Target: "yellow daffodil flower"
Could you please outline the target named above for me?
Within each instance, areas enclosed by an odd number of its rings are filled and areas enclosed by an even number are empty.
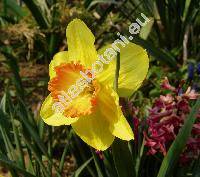
[[[113,84],[115,75],[116,61],[114,58],[109,64],[104,64],[103,71],[96,75],[93,81],[83,88],[79,95],[73,99],[69,105],[64,105],[64,113],[58,112],[52,109],[53,104],[58,101],[59,94],[63,91],[67,91],[71,85],[75,84],[78,79],[83,77],[82,76],[79,71],[83,72],[91,68],[92,64],[97,60],[98,54],[102,54],[105,48],[97,52],[94,45],[95,39],[92,33],[85,24],[85,23],[78,19],[74,19],[67,27],[66,33],[68,46],[68,51],[59,52],[54,57],[49,66],[49,71],[50,79],[48,89],[51,92],[42,105],[40,114],[46,124],[54,126],[71,125],[75,132],[84,142],[98,150],[105,150],[111,145],[115,137],[128,141],[135,138],[131,129],[131,128],[123,114],[119,105],[119,96],[126,97],[130,97],[133,93],[142,83],[147,74],[149,62],[147,54],[145,50],[136,44],[130,43],[124,47],[120,47],[120,69],[118,81],[118,95],[113,89]],[[86,82],[82,78],[82,83],[78,83],[81,88]]]

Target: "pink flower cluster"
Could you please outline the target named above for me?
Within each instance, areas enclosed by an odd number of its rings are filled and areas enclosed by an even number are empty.
[[[148,128],[147,131],[144,131],[145,142],[145,146],[149,147],[148,154],[152,155],[160,151],[163,155],[166,155],[168,149],[171,144],[176,137],[186,118],[191,109],[190,104],[191,101],[196,99],[199,95],[193,90],[189,87],[185,93],[182,93],[182,87],[183,83],[180,84],[178,88],[172,87],[166,77],[161,85],[162,89],[168,90],[171,92],[165,95],[161,95],[160,98],[156,99],[154,105],[149,111],[149,116],[147,119]],[[188,162],[192,159],[197,158],[200,154],[200,114],[199,114],[193,127],[192,133],[190,138],[188,139],[187,144],[184,151],[181,155],[180,159],[182,163]]]

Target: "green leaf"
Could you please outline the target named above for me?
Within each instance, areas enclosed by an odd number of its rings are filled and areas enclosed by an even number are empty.
[[[18,159],[17,159],[19,163],[22,168],[25,168],[24,154],[23,151],[20,139],[19,138],[20,134],[19,136],[19,132],[15,124],[14,119],[12,116],[12,122],[13,128],[14,138],[16,146],[16,148],[18,155]]]
[[[160,49],[156,47],[151,43],[140,38],[136,36],[134,36],[133,42],[142,46],[146,49],[147,49],[150,54],[155,57],[155,59],[163,63],[165,63],[174,68],[177,68],[177,63],[174,57],[168,53],[163,50]]]
[[[114,166],[113,165],[114,163],[113,158],[111,152],[107,151],[104,151],[103,154],[103,161],[107,175],[107,176],[112,177],[117,177],[117,172]]]
[[[19,68],[17,63],[17,59],[12,55],[11,51],[7,51],[9,50],[7,49],[3,50],[2,52],[6,58],[7,59],[7,63],[14,76],[13,78],[12,78],[15,85],[18,96],[22,98],[23,100],[24,96],[24,87],[23,89],[21,78],[19,74]]]
[[[112,146],[112,150],[114,162],[117,172],[119,177],[135,177],[134,165],[131,152],[130,151],[128,147],[128,142],[121,140],[116,138]]]
[[[46,168],[42,160],[42,158],[40,154],[39,154],[34,146],[35,145],[32,145],[28,136],[24,134],[26,133],[24,132],[22,132],[23,139],[29,149],[34,155],[36,160],[40,166],[40,167],[46,176],[49,176],[50,175],[50,171],[49,173],[48,168]]]
[[[43,11],[41,9],[38,4],[39,4],[39,1],[33,0],[23,0],[26,5],[31,12],[33,16],[38,24],[42,29],[47,29],[49,27],[49,23],[47,17]]]
[[[72,136],[72,132],[73,134],[72,129],[70,129],[70,131],[68,133],[67,138],[67,142],[65,146],[64,150],[62,154],[59,166],[59,170],[61,174],[62,173],[65,161],[65,157],[69,149],[69,143],[68,143]]]
[[[19,115],[20,119],[23,124],[23,128],[25,131],[27,133],[32,137],[34,141],[38,146],[43,153],[49,158],[49,155],[43,141],[40,138],[39,134],[35,128],[28,120],[26,109],[24,103],[20,101],[19,104],[20,102],[20,108]]]
[[[177,163],[179,159],[179,157],[183,150],[190,135],[192,130],[193,125],[196,119],[196,116],[200,107],[200,99],[198,99],[192,109],[185,122],[183,126],[179,132],[176,138],[170,147],[170,148],[162,163],[157,177],[167,177],[171,176],[172,173],[175,168]]]
[[[4,127],[1,126],[1,123],[0,125],[0,131],[3,138],[7,153],[10,159],[15,160],[16,160],[16,154],[14,153],[14,149],[12,145],[11,141],[6,132]]]
[[[144,148],[145,140],[143,139],[141,147],[139,150],[139,152],[137,156],[136,161],[135,167],[136,177],[140,176],[139,175],[139,171],[141,163],[141,160],[144,152]]]
[[[130,150],[129,152],[128,142],[123,141],[116,138],[112,146],[113,159],[115,164],[115,167],[117,171],[119,177],[133,177],[135,176],[133,164],[133,160],[131,156],[132,156]],[[120,68],[120,56],[118,53],[117,57],[115,74],[114,89],[117,93],[118,89],[118,80]],[[126,164],[124,163],[125,161],[126,163]]]
[[[78,165],[82,165],[83,162],[87,161],[88,157],[89,158],[85,152],[87,152],[88,148],[89,149],[87,146],[83,146],[83,144],[81,144],[80,140],[72,129],[72,131],[73,139],[72,139],[74,143],[74,146],[72,147],[73,153],[76,158],[78,163],[80,164]],[[93,166],[89,165],[86,166],[88,173],[89,171],[90,176],[94,177],[98,176],[96,174],[95,168],[94,170]]]
[[[184,9],[183,20],[187,19],[186,18],[186,14],[187,16],[188,12],[190,6],[191,0],[186,0],[185,3],[185,7]]]
[[[6,6],[12,10],[12,12],[13,12],[19,16],[20,17],[24,17],[26,14],[23,10],[17,3],[15,0],[6,0],[5,3],[6,1]]]
[[[27,177],[37,177],[33,175],[25,170],[18,166],[13,162],[11,161],[1,154],[0,155],[0,163],[1,163],[6,166],[12,169],[14,169],[22,174]]]
[[[78,168],[74,173],[74,177],[79,177],[79,176],[81,173],[93,159],[93,157],[92,157],[89,159]]]
[[[91,150],[95,164],[96,169],[97,171],[98,177],[104,177],[103,170],[102,172],[101,165],[98,158],[96,153],[95,153],[93,149],[91,149]]]
[[[192,171],[193,176],[195,177],[199,177],[200,175],[200,156],[196,161],[194,167]]]
[[[98,4],[115,4],[116,5],[120,2],[116,2],[115,0],[93,0],[95,1],[91,1],[88,6],[87,8],[88,10],[94,6]]]
[[[149,16],[149,20],[150,20],[146,25],[141,28],[140,35],[139,35],[142,39],[146,40],[148,37],[152,29],[154,22],[154,18],[150,17]]]

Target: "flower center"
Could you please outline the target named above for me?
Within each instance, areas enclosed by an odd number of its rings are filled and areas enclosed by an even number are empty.
[[[96,98],[100,88],[100,86],[95,79],[93,81],[89,83],[81,76],[80,71],[85,71],[84,67],[81,64],[77,63],[68,63],[66,64],[62,64],[54,68],[56,72],[56,76],[52,79],[50,80],[48,84],[48,88],[54,101],[59,102],[62,106],[63,110],[63,114],[67,117],[73,118],[88,115],[92,113],[95,107],[96,103]]]

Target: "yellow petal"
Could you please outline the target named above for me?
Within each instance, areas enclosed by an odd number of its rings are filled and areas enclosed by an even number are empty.
[[[115,124],[114,122],[114,126],[112,130],[111,130],[113,134],[114,135],[119,138],[123,140],[127,140],[128,141],[132,139],[134,139],[134,135],[130,126],[123,114],[121,110],[121,107],[119,110],[119,114],[118,112],[119,115],[118,120]]]
[[[119,82],[119,89],[118,91],[120,96],[124,97],[129,96],[131,96],[141,85],[147,74],[149,65],[149,61],[148,56],[145,50],[141,47],[135,44],[131,43],[129,44],[131,45],[127,45],[127,47],[121,49],[121,64]]]
[[[72,126],[75,131],[80,137],[82,140],[88,144],[96,149],[100,150],[104,150],[108,148],[112,143],[114,139],[114,135],[115,136],[124,140],[130,140],[134,138],[131,128],[128,123],[124,117],[118,104],[119,100],[118,99],[118,95],[114,92],[112,88],[108,87],[101,86],[100,91],[98,94],[96,107],[94,111],[91,115],[82,117],[80,117],[78,121],[72,124]]]
[[[110,86],[111,88],[113,85],[113,84],[115,76],[116,62],[115,63],[116,58],[114,58],[110,63],[106,64],[104,64],[103,69],[103,71],[96,76],[97,80],[98,80],[103,83],[105,83],[105,84]],[[107,45],[98,50],[98,54],[103,56],[106,60],[106,57],[103,55],[106,50],[106,49],[111,48],[111,45]]]
[[[93,63],[94,63],[97,58],[97,53],[94,45],[95,39],[94,35],[92,33],[85,23],[79,19],[74,19],[72,22],[71,21],[67,27],[66,32],[68,46],[69,58],[76,61],[80,61],[81,63],[82,64],[88,68],[91,68]]]
[[[109,128],[112,134],[117,137],[124,140],[129,140],[134,139],[134,136],[131,128],[123,114],[119,105],[119,98],[117,94],[111,87],[107,86],[105,87],[101,87],[97,102],[98,102],[98,105],[100,105],[100,111],[105,119],[107,119],[110,123]]]
[[[61,51],[63,52],[58,52],[58,53],[54,55],[53,60],[51,60],[51,63],[49,65],[49,73],[50,79],[51,79],[56,76],[56,73],[54,69],[57,65],[58,66],[63,63],[69,63],[70,61],[68,56],[68,52],[66,51]]]
[[[52,108],[54,102],[53,101],[52,97],[49,94],[48,96],[43,103],[41,108],[40,115],[42,117],[43,121],[49,125],[55,126],[66,125],[70,125],[70,124],[75,122],[79,119],[77,118],[69,118],[64,116],[60,113],[56,113]]]
[[[72,124],[72,126],[77,135],[86,143],[94,148],[98,150],[106,150],[111,145],[114,140],[114,137],[109,130],[109,122],[101,117],[101,114],[98,109],[96,112],[88,116],[80,117],[78,121]]]
[[[130,97],[133,93],[135,91],[140,87],[147,74],[149,65],[149,61],[148,56],[145,50],[141,47],[135,44],[131,43],[130,43],[124,47],[120,47],[120,67],[118,91],[120,97]],[[97,76],[100,81],[105,83],[111,86],[113,86],[114,79],[115,75],[116,62],[116,58],[111,62],[110,62],[108,67],[98,76]],[[101,54],[103,53],[101,50]]]

